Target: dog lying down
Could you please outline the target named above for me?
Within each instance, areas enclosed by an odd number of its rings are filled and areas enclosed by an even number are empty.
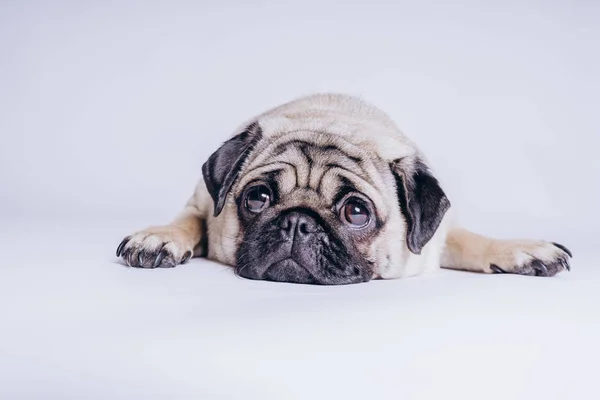
[[[354,97],[334,94],[322,94],[304,97],[269,110],[245,123],[202,165],[203,176],[182,212],[170,224],[147,228],[126,237],[118,247],[117,253],[129,266],[144,268],[171,267],[185,263],[192,257],[207,257],[233,267],[236,274],[250,279],[332,285],[413,276],[440,267],[486,273],[508,273],[551,277],[569,268],[570,250],[557,243],[529,240],[498,240],[479,235],[459,227],[452,220],[450,202],[417,146],[403,134],[384,112]]]

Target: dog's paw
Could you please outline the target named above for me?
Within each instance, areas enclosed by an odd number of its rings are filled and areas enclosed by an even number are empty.
[[[186,263],[193,255],[193,244],[189,243],[184,232],[178,227],[167,226],[163,227],[155,227],[140,231],[132,235],[125,237],[116,250],[116,255],[124,260],[126,264],[132,267],[147,268],[155,268],[159,267],[166,268],[173,267],[179,264]]]
[[[503,241],[490,249],[489,268],[489,273],[509,273],[534,276],[553,276],[564,270],[570,271],[569,259],[572,258],[572,253],[564,246],[557,243],[529,241]]]

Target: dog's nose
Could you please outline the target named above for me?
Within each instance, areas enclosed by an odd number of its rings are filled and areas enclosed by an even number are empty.
[[[316,220],[311,216],[305,213],[299,212],[290,212],[284,216],[280,221],[279,226],[280,227],[282,236],[286,239],[291,240],[302,240],[321,230],[320,227]]]

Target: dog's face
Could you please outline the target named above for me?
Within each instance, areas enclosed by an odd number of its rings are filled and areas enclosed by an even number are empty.
[[[215,223],[209,224],[209,235],[223,235],[226,231],[235,237],[233,246],[225,248],[239,275],[247,278],[300,283],[327,284],[347,284],[367,281],[377,276],[392,263],[400,262],[405,248],[417,254],[432,237],[449,205],[436,180],[417,158],[409,160],[384,160],[370,149],[351,143],[337,136],[319,132],[295,132],[276,137],[264,137],[258,124],[252,124],[244,132],[225,143],[203,166],[205,183],[214,203]]]

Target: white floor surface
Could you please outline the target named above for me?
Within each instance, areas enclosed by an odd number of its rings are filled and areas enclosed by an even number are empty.
[[[575,253],[572,271],[551,279],[505,275],[492,276],[443,270],[433,276],[336,287],[323,287],[251,281],[235,277],[229,268],[199,258],[173,269],[143,270],[124,267],[114,256],[115,245],[140,221],[27,222],[8,219],[0,229],[0,253],[4,267],[0,287],[0,399],[420,399],[600,399],[598,377],[600,354],[600,267],[596,259]]]

